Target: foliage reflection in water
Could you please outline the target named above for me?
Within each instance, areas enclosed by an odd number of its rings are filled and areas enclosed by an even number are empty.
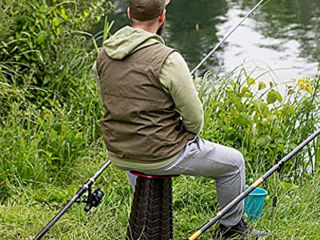
[[[217,74],[230,71],[245,62],[245,66],[253,69],[260,68],[260,73],[268,69],[273,69],[274,73],[266,76],[280,82],[284,82],[296,77],[315,77],[317,70],[318,56],[320,52],[319,45],[319,31],[320,1],[314,0],[299,0],[295,1],[287,0],[275,1],[271,0],[265,4],[233,34],[217,53],[203,66],[202,70],[212,70]],[[208,1],[204,0],[196,1],[172,1],[168,7],[166,32],[164,38],[169,45],[179,50],[188,62],[191,70],[204,56],[257,2],[250,0],[233,1],[227,0]],[[126,16],[127,1],[114,0],[117,9],[113,17],[116,21],[112,32],[129,23]]]

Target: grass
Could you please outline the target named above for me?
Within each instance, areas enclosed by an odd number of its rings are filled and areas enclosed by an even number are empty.
[[[261,219],[254,224],[258,228],[268,230],[271,235],[266,239],[317,239],[320,235],[319,221],[320,205],[320,174],[315,175],[303,180],[298,184],[293,183],[291,179],[282,179],[283,175],[276,173],[263,186],[269,193]],[[51,219],[75,193],[78,189],[100,166],[104,161],[103,156],[93,160],[89,166],[86,162],[78,163],[74,170],[78,175],[71,184],[54,185],[31,181],[25,187],[15,187],[15,193],[6,203],[0,207],[0,239],[27,239],[36,235]],[[98,181],[97,185],[101,186],[105,192],[105,197],[101,205],[87,214],[83,210],[83,205],[75,204],[51,230],[45,239],[125,239],[126,228],[132,199],[132,191],[125,173],[110,166]],[[215,197],[215,189],[213,180],[202,178],[185,177],[181,176],[173,181],[173,198],[175,239],[183,239],[215,215],[217,204]],[[272,199],[275,194],[278,198],[278,204],[276,208],[272,208]],[[210,230],[200,239],[210,239]]]

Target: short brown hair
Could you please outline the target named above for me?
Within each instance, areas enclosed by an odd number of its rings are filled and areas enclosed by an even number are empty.
[[[170,1],[171,0],[129,0],[129,5],[131,17],[139,21],[146,21],[154,19],[160,16],[164,10],[166,6]]]

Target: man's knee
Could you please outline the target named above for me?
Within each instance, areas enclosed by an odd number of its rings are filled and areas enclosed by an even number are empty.
[[[235,153],[233,154],[235,154],[234,158],[236,162],[238,167],[240,168],[244,168],[245,164],[243,155],[240,151],[235,149]]]

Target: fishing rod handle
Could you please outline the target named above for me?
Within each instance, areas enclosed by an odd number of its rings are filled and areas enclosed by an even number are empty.
[[[35,240],[40,240],[52,227],[66,212],[83,194],[87,191],[96,180],[105,170],[111,163],[111,162],[109,159],[94,175],[94,176],[89,179],[79,190],[76,194],[65,206],[47,225],[34,239]]]
[[[46,226],[34,239],[35,240],[40,240],[52,227],[66,212],[73,204],[76,200],[82,196],[82,194],[88,189],[83,186],[77,193],[67,204]]]
[[[201,228],[188,238],[188,240],[194,240],[198,238],[200,236],[206,231],[219,220],[232,208],[241,201],[247,196],[257,187],[264,181],[262,178],[259,178],[259,179],[244,191],[234,199],[228,204],[219,211],[214,218],[213,218],[201,227]]]

